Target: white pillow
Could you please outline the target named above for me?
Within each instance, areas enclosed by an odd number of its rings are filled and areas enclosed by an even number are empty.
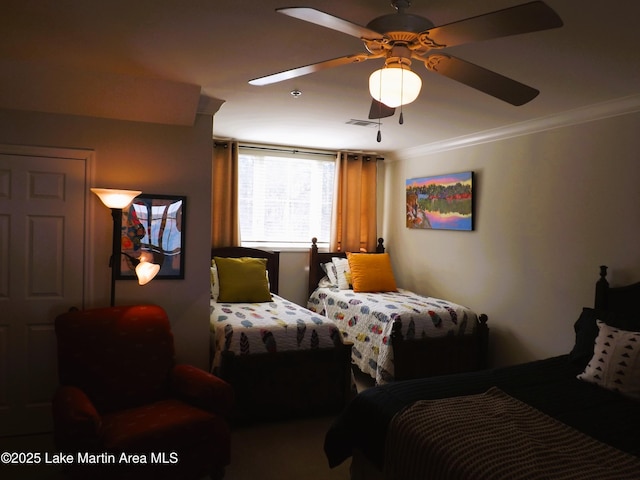
[[[326,263],[321,265],[326,274],[330,284],[333,286],[338,286],[337,271],[335,266],[332,262],[328,262]]]
[[[336,268],[337,282],[338,288],[342,290],[346,290],[350,288],[350,282],[348,277],[350,277],[350,270],[348,261],[346,258],[334,257],[333,256],[332,261]]]
[[[219,294],[219,280],[217,271],[217,267],[214,260],[211,260],[211,299],[217,301]]]
[[[599,333],[595,340],[594,355],[583,372],[576,377],[582,380],[587,381],[636,399],[640,399],[640,332],[631,332],[612,327],[598,319],[596,323],[599,329]]]
[[[328,277],[324,276],[325,277],[322,277],[318,283],[318,287],[323,288],[335,288],[338,286],[335,284],[331,283]]]

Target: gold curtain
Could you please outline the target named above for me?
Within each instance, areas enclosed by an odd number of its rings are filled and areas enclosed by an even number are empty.
[[[358,252],[363,251],[374,252],[377,244],[377,213],[376,209],[377,201],[376,195],[377,191],[377,165],[376,158],[365,155],[338,153],[336,161],[336,178],[333,209],[330,251]]]
[[[213,148],[212,169],[212,247],[239,246],[240,240],[238,214],[238,146],[236,142],[214,142]]]

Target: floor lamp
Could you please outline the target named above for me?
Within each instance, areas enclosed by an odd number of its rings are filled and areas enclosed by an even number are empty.
[[[135,258],[121,250],[122,210],[132,202],[134,198],[142,193],[141,191],[122,190],[112,189],[91,188],[91,191],[98,196],[105,206],[111,209],[113,221],[112,252],[110,260],[111,278],[110,306],[115,306],[115,300],[116,262],[120,262],[120,255],[124,255],[128,257],[135,268],[135,272],[140,285],[144,285],[151,281],[159,272],[160,266],[144,260]]]

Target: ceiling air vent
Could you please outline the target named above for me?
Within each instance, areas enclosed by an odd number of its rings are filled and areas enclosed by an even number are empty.
[[[348,121],[347,120],[346,124],[359,126],[366,127],[376,127],[378,126],[378,122],[376,122],[365,120],[352,119]]]

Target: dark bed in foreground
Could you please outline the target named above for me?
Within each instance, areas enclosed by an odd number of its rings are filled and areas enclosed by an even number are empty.
[[[359,394],[338,417],[325,437],[325,451],[330,465],[335,466],[353,456],[352,478],[464,478],[468,480],[479,478],[509,479],[518,478],[640,478],[640,333],[640,318],[636,304],[640,294],[640,282],[626,287],[611,288],[606,279],[606,267],[601,267],[601,277],[596,286],[595,308],[584,308],[575,324],[576,344],[568,354],[515,366],[393,383],[369,389]],[[466,409],[474,413],[465,416],[460,413]],[[576,377],[584,372],[588,373],[583,380]],[[597,320],[605,321],[606,325],[597,325]]]

